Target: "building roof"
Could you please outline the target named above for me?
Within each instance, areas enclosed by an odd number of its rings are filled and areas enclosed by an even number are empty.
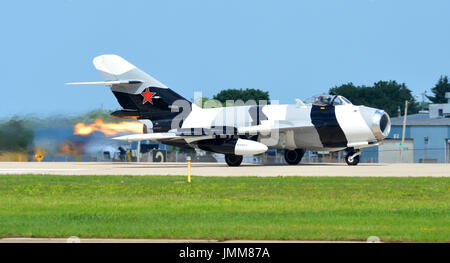
[[[431,118],[429,117],[429,113],[417,113],[419,114],[415,114],[409,115],[407,117],[407,125],[442,125],[446,126],[449,125],[450,127],[450,118]],[[397,117],[391,118],[391,121],[392,125],[396,126],[404,124],[403,123],[403,116],[399,117]]]

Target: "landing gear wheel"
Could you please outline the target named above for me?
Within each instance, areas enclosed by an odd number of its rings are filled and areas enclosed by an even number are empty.
[[[230,154],[226,154],[225,156],[225,160],[229,167],[230,166],[238,166],[242,163],[243,157],[244,156]]]
[[[357,165],[359,163],[360,159],[360,155],[355,155],[357,156],[351,157],[357,152],[350,152],[346,155],[345,160],[348,165]]]
[[[301,160],[305,152],[304,150],[300,149],[297,149],[293,150],[285,150],[284,155],[285,161],[290,165],[297,165]]]

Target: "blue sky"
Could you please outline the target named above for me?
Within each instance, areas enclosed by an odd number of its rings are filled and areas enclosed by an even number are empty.
[[[450,1],[392,1],[388,0],[308,1],[234,1],[226,0],[180,1],[32,1],[3,1],[0,19],[1,38],[0,43],[1,95],[0,118],[20,114],[75,114],[98,108],[115,109],[119,106],[109,89],[103,86],[65,86],[64,83],[74,81],[100,81],[100,76],[92,65],[92,59],[97,55],[113,53],[123,57],[185,97],[192,98],[195,90],[209,97],[226,88],[258,88],[269,92],[271,97],[283,103],[294,103],[295,98],[305,98],[328,91],[331,87],[349,82],[359,85],[369,85],[379,80],[394,80],[405,83],[417,95],[433,87],[440,75],[450,75]]]

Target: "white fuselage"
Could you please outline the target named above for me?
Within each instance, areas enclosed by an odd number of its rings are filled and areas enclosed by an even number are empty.
[[[332,106],[333,113],[325,107],[315,107],[311,105],[300,106],[296,105],[266,105],[261,107],[259,115],[251,114],[251,108],[257,106],[241,106],[205,109],[195,108],[183,122],[182,128],[192,128],[219,127],[224,126],[237,128],[241,132],[257,132],[266,131],[266,135],[262,134],[257,140],[270,148],[324,150],[338,150],[349,147],[358,148],[373,146],[383,138],[377,138],[373,131],[374,117],[378,113],[385,114],[376,109],[349,104]],[[339,129],[343,132],[344,136],[334,142],[331,138],[339,135]]]

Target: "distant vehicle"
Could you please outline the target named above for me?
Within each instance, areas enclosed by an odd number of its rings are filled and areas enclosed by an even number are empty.
[[[298,99],[295,105],[250,105],[215,108],[200,108],[117,55],[104,55],[94,58],[93,63],[105,81],[99,82],[67,83],[73,85],[85,84],[90,85],[99,84],[109,86],[123,109],[112,113],[114,117],[136,119],[144,123],[144,134],[136,134],[117,137],[114,139],[130,141],[150,140],[184,148],[196,148],[217,153],[225,154],[225,160],[229,166],[239,166],[243,159],[242,155],[265,153],[269,148],[285,150],[284,157],[287,163],[294,165],[300,162],[306,150],[319,151],[335,151],[346,150],[346,161],[349,166],[359,164],[360,149],[378,145],[389,133],[391,125],[389,115],[383,110],[362,106],[356,106],[340,95],[321,95],[313,97],[305,103]]]

